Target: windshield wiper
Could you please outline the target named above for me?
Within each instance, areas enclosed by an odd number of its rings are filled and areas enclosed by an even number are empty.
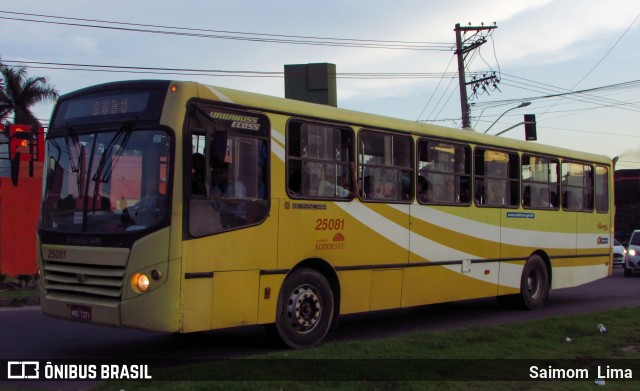
[[[108,182],[111,176],[112,168],[107,169],[103,174],[106,162],[110,159],[113,154],[113,151],[120,141],[121,142],[114,156],[116,157],[121,155],[131,135],[131,124],[127,122],[123,124],[113,137],[105,148],[104,152],[101,157],[94,175],[91,179],[95,182]]]
[[[94,187],[94,191],[92,205],[93,212],[95,212],[100,183],[107,183],[110,179],[113,169],[114,163],[112,157],[117,157],[122,154],[131,135],[131,123],[125,122],[116,133],[110,141],[101,157],[97,167],[95,173],[91,179],[95,182]],[[106,161],[112,160],[112,164],[105,170]],[[118,147],[115,153],[112,151]]]
[[[104,171],[101,180],[102,183],[109,183],[115,164],[120,156],[124,153],[126,146],[131,136],[131,125],[127,123],[118,131],[123,133],[121,144],[117,145],[115,138],[119,135],[114,136],[114,142],[109,144],[113,145],[108,153],[113,153],[112,164]],[[101,164],[100,169],[105,169]],[[111,152],[115,149],[115,153]]]
[[[65,141],[67,148],[67,154],[69,158],[69,165],[72,172],[77,174],[76,179],[78,190],[78,195],[82,196],[83,193],[82,188],[82,181],[83,173],[80,172],[84,158],[84,151],[82,147],[78,147],[80,143],[76,134],[73,135],[65,135]],[[71,147],[69,141],[70,137],[73,143],[73,151],[76,152],[77,160],[78,161],[74,161]]]

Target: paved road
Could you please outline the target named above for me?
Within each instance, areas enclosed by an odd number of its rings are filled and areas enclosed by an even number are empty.
[[[13,360],[54,359],[93,359],[143,358],[203,359],[224,358],[269,352],[283,348],[260,326],[183,335],[171,335],[90,325],[59,320],[44,316],[37,307],[28,307],[21,309],[0,309],[0,338],[2,346],[1,358]],[[629,278],[624,278],[621,269],[616,269],[611,277],[576,288],[553,291],[546,306],[536,311],[506,310],[498,306],[494,299],[431,306],[405,310],[388,311],[342,318],[339,329],[334,331],[327,337],[327,341],[339,341],[376,338],[403,334],[417,331],[453,329],[481,325],[510,323],[550,317],[592,312],[621,307],[640,306],[640,275]],[[594,324],[600,323],[594,314]]]

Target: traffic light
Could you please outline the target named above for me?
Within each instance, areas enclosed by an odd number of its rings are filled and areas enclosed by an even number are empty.
[[[32,127],[29,125],[9,124],[10,148],[10,156],[14,156],[17,152],[27,152],[28,145],[29,141],[29,136],[26,135],[31,132]],[[23,156],[23,160],[28,160],[30,155],[26,154]]]
[[[524,117],[525,135],[525,139],[528,141],[533,141],[537,140],[537,134],[535,114],[525,114]]]

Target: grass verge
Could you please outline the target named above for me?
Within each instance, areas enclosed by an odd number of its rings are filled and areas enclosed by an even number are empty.
[[[284,350],[271,354],[232,360],[214,360],[198,364],[151,370],[154,380],[144,381],[107,382],[96,389],[101,390],[240,390],[250,389],[271,390],[310,390],[327,389],[350,390],[412,390],[435,389],[453,390],[484,389],[526,390],[533,389],[569,390],[602,389],[595,381],[599,373],[618,378],[605,378],[606,390],[638,389],[640,374],[640,312],[638,308],[625,308],[610,311],[521,323],[443,332],[423,332],[372,341],[356,341],[327,343],[313,349],[301,350]],[[587,371],[588,379],[561,381],[561,375],[583,375]],[[530,379],[531,369],[535,364],[538,379]],[[602,334],[598,328],[599,323],[605,325],[607,332]],[[634,381],[621,379],[631,374]],[[543,376],[556,378],[539,380]],[[540,371],[553,368],[558,371]],[[607,373],[608,368],[616,371]]]
[[[36,288],[28,288],[30,289],[8,290],[0,290],[0,298],[13,299],[29,298],[33,297],[37,297],[39,293]]]

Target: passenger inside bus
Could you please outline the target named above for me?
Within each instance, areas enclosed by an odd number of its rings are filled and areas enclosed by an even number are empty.
[[[245,185],[233,175],[233,170],[230,170],[229,163],[223,163],[212,168],[212,178],[213,186],[211,191],[213,196],[221,198],[218,208],[223,227],[233,227],[245,224],[247,220],[247,206],[245,202],[236,199],[247,199],[247,191]]]
[[[531,187],[527,185],[527,186],[524,187],[522,198],[522,202],[523,206],[528,207],[532,206],[531,205]]]
[[[230,181],[230,177],[229,166],[226,162],[217,166],[212,169],[212,179],[213,183],[212,194],[214,196],[229,198],[246,198],[247,193],[246,188],[242,182],[232,177]]]
[[[370,175],[368,175],[364,177],[363,192],[364,190],[364,198],[371,199],[383,199],[382,195],[375,190],[376,185],[374,177]]]
[[[429,183],[425,177],[420,175],[418,177],[418,193],[417,197],[420,203],[421,202],[427,202],[431,201],[432,195],[431,197],[431,192],[429,188]]]
[[[411,198],[412,192],[412,171],[407,169],[402,169],[400,176],[400,191],[401,189],[400,199],[407,200]],[[396,162],[396,165],[405,168],[411,166],[409,155],[407,154],[401,154],[398,162]]]
[[[206,195],[205,178],[205,158],[203,154],[199,153],[194,153],[192,156],[192,194],[197,195]]]
[[[142,229],[156,224],[162,221],[166,214],[167,202],[166,195],[159,192],[158,187],[158,183],[150,180],[146,182],[146,189],[140,200],[134,205],[123,210],[121,217],[121,224],[128,230]]]
[[[325,175],[320,182],[318,194],[324,196],[343,198],[353,198],[357,196],[359,187],[357,182],[356,175],[355,163],[351,162],[348,167],[349,173],[344,172],[344,173],[336,178],[331,178],[332,180],[328,180]],[[337,183],[331,183],[334,179]],[[343,166],[341,167],[344,169],[347,167]]]

